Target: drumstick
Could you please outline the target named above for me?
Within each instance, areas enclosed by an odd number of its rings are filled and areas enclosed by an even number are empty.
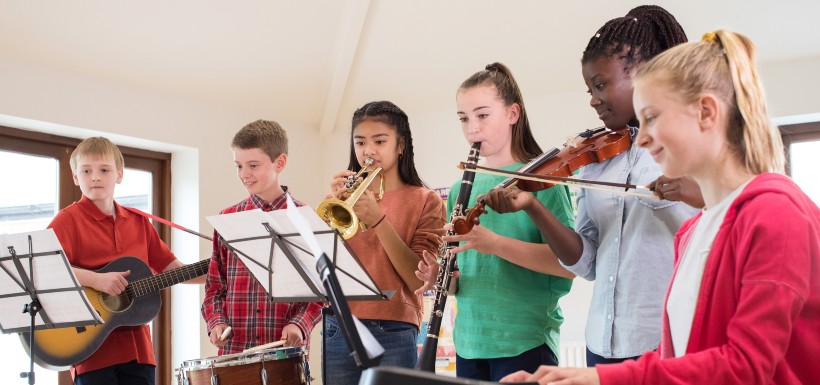
[[[266,344],[265,344],[250,348],[244,350],[243,353],[251,352],[276,347],[282,346],[287,342],[284,340],[281,340]]]
[[[222,341],[226,339],[230,334],[232,330],[232,326],[228,326],[222,333],[219,337],[219,340]]]

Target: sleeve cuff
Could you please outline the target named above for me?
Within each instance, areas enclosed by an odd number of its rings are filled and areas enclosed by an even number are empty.
[[[568,265],[559,260],[559,262],[565,269],[579,277],[590,281],[595,279],[595,259],[592,251],[594,249],[588,240],[584,236],[580,236],[583,246],[581,257],[579,259],[574,265]]]

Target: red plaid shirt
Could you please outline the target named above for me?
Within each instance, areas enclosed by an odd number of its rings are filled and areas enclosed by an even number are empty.
[[[311,330],[320,319],[322,307],[320,303],[273,303],[264,288],[233,252],[229,252],[221,237],[215,231],[213,239],[213,252],[205,288],[205,296],[201,310],[209,331],[218,323],[224,323],[232,327],[232,335],[227,344],[220,349],[219,355],[237,353],[249,348],[279,340],[283,327],[290,323],[297,325],[304,333],[306,345]],[[272,202],[268,203],[253,195],[233,206],[221,211],[220,214],[225,214],[257,209],[269,211],[287,208],[286,197],[284,193]],[[302,202],[294,200],[297,206],[305,206]],[[288,187],[282,186],[286,194]]]

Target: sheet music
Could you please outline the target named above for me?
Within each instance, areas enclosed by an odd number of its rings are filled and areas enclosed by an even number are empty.
[[[305,217],[301,215],[290,194],[286,194],[287,206],[286,215],[294,225],[298,232],[307,243],[309,246],[316,262],[319,260],[323,252],[313,231],[311,226],[305,218]]]
[[[316,245],[310,246],[305,237],[301,236],[285,210],[275,210],[268,212],[253,210],[207,217],[208,221],[217,231],[237,252],[239,258],[259,282],[267,289],[271,283],[270,294],[274,300],[286,301],[290,298],[311,298],[319,300],[278,245],[273,244],[271,235],[264,226],[265,222],[278,234],[282,235],[290,252],[296,257],[299,269],[305,273],[312,284],[325,296],[324,289],[315,267],[315,260],[311,249],[317,247],[321,250],[333,251],[336,246],[336,266],[348,274],[338,273],[340,283],[348,297],[368,296],[375,300],[379,292],[375,284],[342,241],[336,241],[336,235],[310,206],[304,206],[295,208],[310,228],[310,233],[328,231],[314,236]],[[268,270],[269,266],[273,275],[272,281]]]
[[[0,308],[5,312],[0,319],[0,328],[5,332],[27,331],[31,320],[30,315],[22,312],[24,306],[32,301],[30,294],[26,291],[23,279],[20,275],[8,247],[13,247],[20,261],[25,275],[30,278],[42,308],[51,323],[47,325],[44,321],[42,312],[38,313],[35,319],[35,326],[40,327],[87,321],[91,324],[103,323],[103,320],[91,305],[83,290],[64,290],[79,286],[76,276],[64,256],[64,252],[53,230],[47,229],[26,233],[0,235]],[[31,278],[28,235],[32,237],[32,245],[34,256],[32,262],[34,274]]]

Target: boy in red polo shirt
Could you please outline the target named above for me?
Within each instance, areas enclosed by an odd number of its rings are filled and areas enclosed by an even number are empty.
[[[114,201],[114,188],[123,178],[124,159],[117,146],[104,137],[92,137],[81,142],[72,153],[70,160],[74,183],[80,187],[83,195],[80,200],[59,211],[48,227],[54,230],[80,284],[111,295],[118,295],[126,288],[130,271],[101,273],[94,271],[123,256],[131,256],[143,260],[155,273],[183,266],[159,237],[157,232],[148,219],[125,209]],[[142,325],[134,327],[121,327],[114,329],[99,348],[87,359],[72,366],[72,374],[77,385],[144,384],[155,384],[155,360],[149,327]]]

